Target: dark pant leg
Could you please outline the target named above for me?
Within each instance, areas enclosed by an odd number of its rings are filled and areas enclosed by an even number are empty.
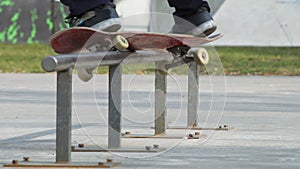
[[[188,16],[192,14],[200,8],[202,7],[206,7],[210,12],[210,8],[208,2],[207,2],[203,0],[168,0],[170,7],[175,7],[175,10],[174,15],[181,17],[186,16]]]
[[[112,1],[113,0],[61,0],[62,3],[68,6],[69,6],[70,13],[74,16],[79,15],[87,11],[100,5],[102,5]]]

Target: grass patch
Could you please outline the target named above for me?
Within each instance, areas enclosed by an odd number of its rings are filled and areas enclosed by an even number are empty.
[[[300,48],[284,47],[277,48],[269,47],[215,47],[221,59],[224,69],[225,75],[300,75]],[[41,60],[48,55],[55,55],[52,49],[47,44],[0,44],[0,72],[9,73],[38,73],[45,72],[41,67]],[[153,74],[154,70],[154,63],[147,64],[127,65],[123,65],[123,72],[126,73]],[[185,65],[171,70],[170,74],[187,74],[187,69]],[[96,72],[103,74],[108,72],[108,67],[100,67]]]
[[[216,47],[223,64],[225,74],[230,75],[300,75],[300,48],[282,47],[278,48],[272,47]]]
[[[0,72],[8,73],[35,73],[44,72],[44,71],[41,66],[41,62],[44,57],[48,55],[52,55],[55,54],[49,45],[43,44],[0,44]]]

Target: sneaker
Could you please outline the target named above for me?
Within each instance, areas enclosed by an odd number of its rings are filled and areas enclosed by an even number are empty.
[[[88,11],[79,16],[74,16],[70,15],[66,18],[66,22],[68,23],[70,27],[90,27],[99,30],[109,32],[116,32],[120,30],[121,28],[121,21],[116,11],[116,6],[112,3],[107,3],[107,4],[99,6]],[[93,68],[89,69],[77,69],[77,75],[82,81],[87,82],[93,78],[93,70],[97,68],[91,69]]]
[[[207,9],[208,8],[203,7],[196,11],[193,15],[180,18],[181,17],[174,16],[175,25],[174,25],[172,29],[172,33],[183,34],[189,34],[191,35],[204,37],[208,36],[214,32],[217,28],[217,27],[212,17]]]
[[[68,23],[70,27],[90,27],[99,30],[110,32],[115,32],[120,30],[121,28],[121,21],[117,13],[115,8],[116,8],[115,4],[111,3],[107,3],[107,4],[99,6],[88,11],[82,14],[83,15],[75,16],[69,15],[66,19],[66,23]]]

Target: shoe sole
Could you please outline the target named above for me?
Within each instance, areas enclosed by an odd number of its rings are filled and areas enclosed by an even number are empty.
[[[217,28],[217,27],[214,21],[212,20],[205,22],[200,25],[192,30],[191,33],[192,35],[199,36],[208,36],[214,32]]]
[[[96,24],[90,27],[92,28],[103,31],[110,32],[116,32],[120,30],[122,28],[121,23],[121,19],[119,18],[113,18],[106,20]]]

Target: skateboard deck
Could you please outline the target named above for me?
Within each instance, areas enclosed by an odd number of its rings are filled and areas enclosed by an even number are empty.
[[[82,51],[84,49],[88,50],[97,44],[102,47],[101,50],[108,50],[116,44],[114,40],[119,34],[127,40],[129,45],[127,50],[151,50],[168,49],[174,47],[180,46],[195,47],[214,41],[222,37],[222,34],[218,34],[208,38],[192,36],[192,35],[171,34],[167,34],[146,32],[105,32],[85,27],[74,27],[76,28],[71,28],[60,31],[52,35],[50,39],[50,45],[57,53],[62,54],[74,53]]]

